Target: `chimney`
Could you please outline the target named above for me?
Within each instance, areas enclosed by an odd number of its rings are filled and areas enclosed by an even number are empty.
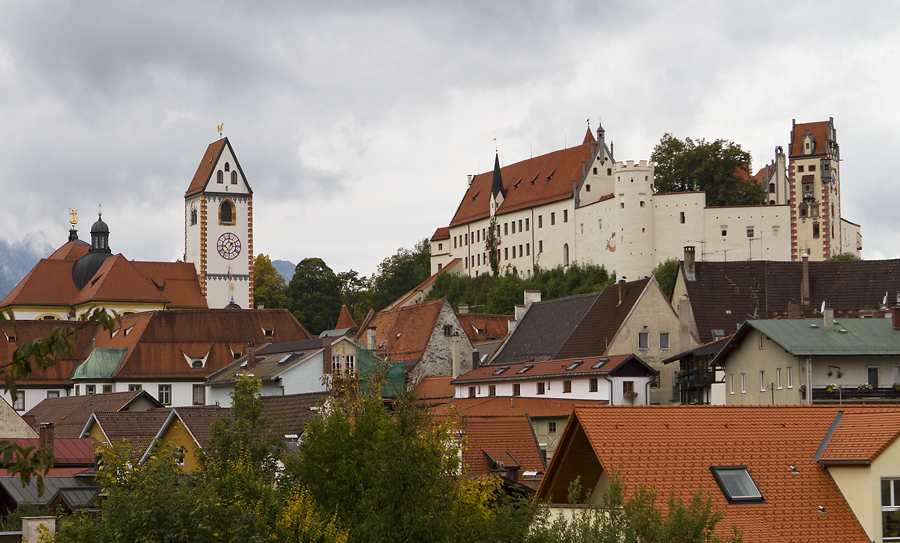
[[[623,302],[625,294],[626,288],[625,289],[626,278],[623,276],[618,282],[618,303],[616,307],[620,307]]]
[[[452,338],[452,353],[451,370],[453,379],[458,378],[461,372],[460,365],[460,339],[458,331],[454,331]]]
[[[892,307],[892,328],[895,330],[900,330],[900,302]]]
[[[527,307],[536,302],[540,302],[542,298],[541,291],[539,290],[525,290],[524,293],[524,305]]]
[[[680,343],[677,349],[681,351],[687,350],[691,344],[691,321],[690,314],[691,312],[690,301],[686,295],[682,295],[678,302],[679,330],[679,341]]]
[[[823,313],[823,322],[824,328],[829,329],[834,329],[834,310],[832,309],[826,308]]]
[[[265,309],[265,304],[261,302],[257,304],[257,310],[261,310]]]
[[[459,304],[459,308],[458,313],[461,314],[468,314],[469,312],[469,304]]]
[[[332,363],[332,338],[327,337],[322,339],[323,355],[323,374],[329,374],[332,370],[331,361]]]
[[[472,352],[472,368],[477,370],[480,366],[480,359],[481,355],[480,355],[479,351],[476,350]]]
[[[255,366],[256,359],[255,350],[255,345],[252,343],[247,343],[247,359],[246,370],[249,371]]]
[[[802,317],[802,313],[800,308],[800,304],[795,300],[797,299],[793,299],[789,302],[787,310],[789,319],[796,319]]]
[[[376,338],[376,331],[375,327],[371,327],[366,330],[366,343],[367,349],[371,350],[375,350]]]
[[[684,268],[687,281],[696,281],[695,264],[695,246],[684,246]]]
[[[802,269],[801,292],[801,305],[809,305],[810,290],[809,281],[809,257],[807,253],[802,256]]]
[[[54,453],[54,425],[51,421],[47,423],[41,423],[39,430],[39,438],[38,451],[48,450],[50,453]]]

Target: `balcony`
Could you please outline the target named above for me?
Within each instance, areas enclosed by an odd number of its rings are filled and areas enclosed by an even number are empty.
[[[835,388],[833,392],[828,392],[825,387],[817,388],[812,388],[812,403],[823,404],[850,403],[882,404],[887,403],[900,403],[900,391],[893,390],[893,387],[885,387],[863,392],[859,390],[856,386],[847,386],[839,389]]]

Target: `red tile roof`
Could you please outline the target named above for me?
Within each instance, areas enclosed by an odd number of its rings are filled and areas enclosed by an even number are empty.
[[[57,260],[69,260],[73,261],[77,260],[88,253],[90,248],[90,244],[77,238],[76,240],[70,241],[63,245],[48,257],[48,259]]]
[[[439,405],[452,400],[455,395],[455,387],[449,383],[454,379],[449,376],[433,376],[429,377],[424,377],[416,386],[411,394],[428,405]]]
[[[163,408],[157,408],[139,412],[126,411],[122,412],[93,412],[92,417],[100,427],[107,439],[112,443],[116,443],[128,440],[131,446],[130,455],[138,461],[150,445],[169,415],[169,409]]]
[[[79,438],[84,427],[93,412],[103,412],[126,411],[139,400],[155,407],[161,406],[157,400],[144,391],[127,392],[51,398],[43,400],[24,415],[33,417],[34,422],[33,426],[37,429],[41,423],[50,422],[55,424],[54,434],[56,438]]]
[[[435,241],[442,240],[450,238],[450,227],[439,227],[430,239],[430,241]]]
[[[345,329],[356,328],[359,326],[352,317],[346,305],[342,305],[340,312],[339,317],[336,324],[334,328],[338,330]]]
[[[831,121],[819,121],[821,122],[803,123],[795,124],[792,131],[789,157],[793,159],[805,156],[820,156],[826,154],[827,150],[826,146],[828,130],[829,125]],[[815,147],[809,155],[803,155],[803,137],[807,131],[810,132],[814,140]]]
[[[577,405],[601,404],[606,402],[594,402],[586,400],[574,400],[545,398],[509,397],[484,397],[482,398],[465,398],[457,399],[452,402],[437,406],[433,410],[435,416],[445,416],[455,411],[467,416],[495,416],[528,415],[533,418],[538,417],[568,417]]]
[[[89,344],[95,331],[96,327],[88,327],[80,330],[77,336],[73,341],[73,350],[71,356],[57,357],[53,366],[43,370],[32,365],[32,372],[29,377],[16,381],[19,385],[26,389],[32,386],[55,385],[63,387]],[[17,347],[47,336],[54,329],[58,327],[77,328],[79,323],[68,321],[35,321],[24,320],[16,322],[17,330],[13,330],[13,323],[7,322],[0,324],[0,365],[4,365],[11,363],[13,351]],[[7,337],[16,337],[15,343],[9,343]]]
[[[431,290],[437,278],[450,270],[456,266],[461,264],[462,260],[459,258],[455,258],[442,268],[423,282],[388,305],[384,310],[388,310],[403,306],[408,303],[414,298],[421,293],[427,295]]]
[[[457,317],[462,327],[469,339],[472,343],[505,338],[508,334],[509,326],[509,322],[516,318],[512,315],[481,314],[477,313],[458,313]]]
[[[662,498],[672,493],[687,502],[697,490],[712,498],[714,508],[725,515],[716,532],[725,536],[735,524],[743,533],[744,541],[870,541],[831,476],[813,459],[840,408],[828,406],[604,406],[596,407],[578,406],[566,427],[537,498],[564,500],[569,483],[578,471],[584,488],[593,488],[602,470],[618,468],[630,492],[639,484],[654,488]],[[764,498],[764,503],[729,504],[709,469],[715,466],[746,466]],[[796,466],[798,473],[792,474],[789,466]],[[824,507],[828,514],[819,513],[819,506]]]
[[[92,438],[57,438],[55,437],[53,441],[54,467],[73,466],[77,466],[88,467],[94,464],[95,455],[93,448],[96,441]],[[24,448],[35,447],[33,452],[37,452],[39,445],[39,438],[13,438],[4,440],[17,444]]]
[[[227,138],[223,138],[209,145],[185,194],[186,197],[203,191],[212,175],[217,162],[225,146],[228,142]]]
[[[868,409],[861,411],[849,410],[844,413],[819,460],[823,464],[868,464],[900,435],[900,410],[890,408],[882,410]]]
[[[574,147],[549,153],[503,167],[500,171],[507,194],[497,213],[498,215],[547,203],[573,198],[573,186],[584,178],[586,168],[592,162],[597,150],[597,145],[595,139],[586,137],[584,143]],[[451,227],[488,217],[493,177],[493,170],[475,176],[456,212],[449,226]]]
[[[644,366],[648,374],[654,374],[653,370],[633,354],[602,357],[590,357],[514,363],[508,364],[495,364],[485,365],[461,375],[455,380],[453,384],[526,380],[551,377],[606,375],[613,373],[620,368],[635,363]],[[565,369],[576,362],[582,362],[571,370]],[[593,366],[601,361],[605,361],[594,370]],[[519,374],[527,365],[532,367]],[[508,369],[499,374],[496,373],[505,367]]]
[[[376,333],[375,351],[379,352],[383,349],[387,351],[386,360],[391,362],[417,359],[422,357],[427,346],[442,309],[447,302],[444,298],[433,301],[379,312],[371,320],[367,327],[375,327]]]

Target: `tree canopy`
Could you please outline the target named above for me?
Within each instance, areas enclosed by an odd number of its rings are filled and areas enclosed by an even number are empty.
[[[707,206],[757,205],[764,202],[765,193],[761,185],[750,176],[751,155],[738,144],[720,139],[710,142],[704,139],[694,140],[687,138],[680,140],[667,132],[653,150],[650,158],[656,163],[655,172],[655,188],[661,192],[705,191]]]
[[[261,302],[268,308],[280,308],[285,298],[286,281],[276,269],[267,254],[258,254],[254,261],[254,308]]]
[[[431,276],[430,245],[428,239],[421,239],[412,250],[404,248],[399,249],[397,253],[387,258],[378,266],[378,270],[372,279],[371,290],[371,302],[374,309],[379,311],[395,300],[427,279]]]
[[[679,267],[679,260],[670,258],[661,263],[653,270],[652,274],[662,289],[666,297],[671,301],[675,286]]]
[[[306,258],[296,265],[295,273],[286,290],[284,305],[311,334],[317,335],[323,331],[332,329],[336,323],[341,309],[341,281],[331,268],[320,258]]]

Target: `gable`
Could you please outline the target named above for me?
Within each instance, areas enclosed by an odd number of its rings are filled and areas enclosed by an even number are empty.
[[[185,198],[204,192],[235,192],[239,194],[253,194],[234,153],[228,138],[223,138],[208,145],[207,150],[203,157],[185,194]],[[238,187],[231,185],[230,175],[232,171],[238,172]],[[220,188],[216,187],[217,183],[216,176],[221,169],[225,178]],[[226,162],[229,166],[229,172],[224,171]]]
[[[563,437],[557,446],[550,465],[535,498],[553,503],[567,503],[568,499],[569,486],[577,477],[581,477],[580,481],[583,491],[582,495],[578,497],[578,503],[583,502],[586,491],[594,489],[604,472],[603,466],[594,451],[576,413],[569,418]]]

